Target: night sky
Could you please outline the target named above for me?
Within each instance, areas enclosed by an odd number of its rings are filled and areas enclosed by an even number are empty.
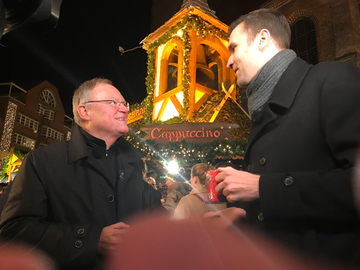
[[[71,99],[73,91],[84,81],[98,76],[110,79],[123,95],[125,99],[131,103],[140,103],[146,96],[146,88],[145,84],[147,55],[145,50],[141,48],[122,54],[118,50],[119,45],[126,50],[139,46],[142,40],[173,16],[181,8],[182,0],[145,0],[137,1],[103,0],[99,1],[81,0],[63,0],[58,23],[55,28],[44,32],[39,26],[12,31],[4,35],[0,41],[0,82],[15,82],[27,90],[41,81],[46,80],[58,88],[66,113],[72,117],[71,108]],[[220,21],[229,24],[240,15],[257,8],[267,1],[254,0],[250,1],[228,0],[208,0],[209,5],[215,12]],[[41,25],[46,27],[46,22]]]

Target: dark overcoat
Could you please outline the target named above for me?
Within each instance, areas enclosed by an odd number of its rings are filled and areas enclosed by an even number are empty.
[[[7,202],[1,216],[1,236],[15,241],[19,240],[34,245],[48,254],[59,264],[62,269],[99,269],[99,264],[97,250],[98,243],[102,228],[121,221],[127,222],[127,218],[143,209],[145,205],[143,192],[145,183],[142,178],[140,152],[122,138],[117,143],[120,150],[116,158],[119,164],[118,179],[115,183],[104,169],[100,168],[94,157],[90,153],[89,149],[77,126],[74,126],[71,141],[46,146],[34,150],[27,155],[15,179]]]
[[[261,175],[259,185],[260,200],[243,205],[247,213],[247,219],[251,224],[292,245],[305,251],[314,252],[334,258],[359,260],[359,227],[352,186],[355,154],[359,146],[360,134],[360,71],[355,67],[338,63],[322,63],[312,66],[297,57],[289,66],[276,86],[273,95],[264,107],[262,117],[254,120],[250,133],[245,160],[251,173]]]

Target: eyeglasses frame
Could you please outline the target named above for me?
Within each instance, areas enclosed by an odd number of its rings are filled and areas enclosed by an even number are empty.
[[[108,104],[114,107],[116,107],[120,108],[122,104],[123,105],[129,110],[130,108],[130,104],[126,101],[117,102],[116,100],[112,99],[109,99],[105,100],[93,100],[87,101],[83,103],[84,105],[90,103],[94,103],[109,102]]]

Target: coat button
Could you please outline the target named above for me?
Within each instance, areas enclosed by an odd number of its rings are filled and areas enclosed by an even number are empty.
[[[114,196],[113,195],[109,195],[108,197],[108,201],[111,202],[115,201],[114,200]]]
[[[249,164],[247,167],[247,171],[250,172],[251,172],[252,166]]]
[[[284,185],[288,187],[292,186],[294,182],[294,180],[292,176],[287,176],[284,180]]]
[[[260,162],[260,165],[265,165],[265,164],[267,160],[264,156],[263,158],[261,158],[259,162]]]
[[[125,178],[125,172],[121,170],[119,170],[119,177],[122,182]]]
[[[263,213],[260,212],[257,217],[260,222],[264,221],[264,218]]]
[[[79,228],[77,232],[79,235],[83,235],[85,233],[85,229],[81,228],[80,229]]]
[[[81,240],[77,240],[75,243],[75,247],[78,248],[80,248],[82,245],[82,241]]]

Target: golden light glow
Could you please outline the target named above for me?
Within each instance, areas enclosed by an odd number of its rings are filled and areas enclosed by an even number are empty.
[[[179,116],[179,114],[174,105],[172,102],[173,101],[169,101],[160,120],[163,121],[165,121],[174,117]]]
[[[183,30],[181,29],[179,29],[176,34],[176,36],[182,37],[183,33]]]
[[[204,93],[200,91],[196,91],[195,94],[195,103],[199,101],[204,94]]]
[[[176,94],[176,96],[182,106],[183,106],[183,101],[184,93],[182,92],[180,92]]]
[[[164,101],[163,100],[154,104],[154,110],[155,118],[158,118],[159,113],[161,108]]]
[[[157,49],[156,58],[156,71],[155,88],[154,93],[155,97],[159,96],[160,90],[160,79],[161,71],[160,73],[161,63],[161,56],[163,53],[164,49],[166,45],[167,44],[162,44],[164,45],[160,45]]]

